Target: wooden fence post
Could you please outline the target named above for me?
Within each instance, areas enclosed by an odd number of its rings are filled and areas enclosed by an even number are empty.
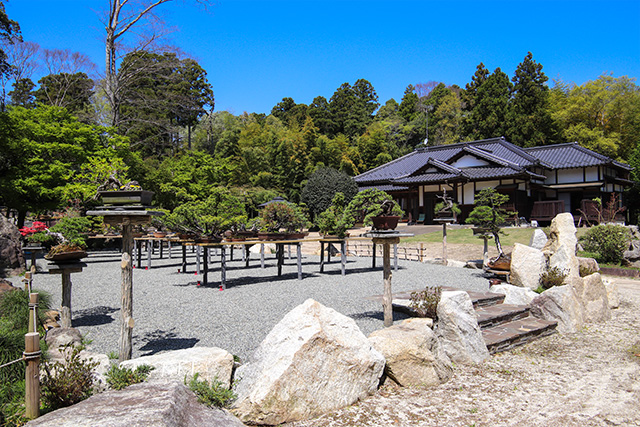
[[[29,419],[33,419],[39,417],[40,389],[39,375],[40,347],[40,337],[37,331],[37,312],[39,296],[37,293],[29,293],[29,331],[25,336],[25,349],[24,356],[27,362],[25,377],[25,416]]]

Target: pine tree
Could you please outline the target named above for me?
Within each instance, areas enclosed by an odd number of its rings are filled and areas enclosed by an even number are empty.
[[[548,78],[542,70],[543,66],[532,59],[532,53],[530,52],[518,66],[512,80],[514,83],[512,97],[511,119],[509,120],[510,128],[506,137],[512,142],[521,146],[528,147],[549,144],[554,142],[556,133],[548,107],[549,97],[549,89],[545,84]]]

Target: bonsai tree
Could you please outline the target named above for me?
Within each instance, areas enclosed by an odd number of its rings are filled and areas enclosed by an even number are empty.
[[[436,196],[443,200],[436,204],[434,208],[434,213],[436,217],[443,218],[456,218],[462,212],[457,203],[454,203],[451,197],[447,196],[446,189],[442,196]]]
[[[500,241],[499,234],[504,234],[501,230],[501,225],[506,221],[507,215],[507,211],[499,206],[509,201],[509,196],[498,193],[494,188],[485,188],[478,193],[475,198],[475,206],[466,220],[466,223],[475,225],[486,230],[493,235],[497,249],[499,254],[498,258],[504,256]]]
[[[268,205],[263,208],[260,216],[262,229],[268,232],[293,232],[300,231],[309,224],[306,216],[300,207],[292,203],[284,202],[276,202]]]
[[[391,196],[382,190],[374,189],[369,189],[358,193],[351,201],[345,209],[345,215],[349,215],[356,222],[362,218],[364,225],[369,227],[373,223],[372,218],[383,215],[388,216],[402,216],[403,212],[399,205],[394,201]]]
[[[335,195],[330,206],[317,217],[316,224],[323,235],[334,235],[340,238],[344,238],[346,234],[346,230],[353,226],[354,220],[351,215],[345,215],[346,206],[346,202],[344,194],[338,191]]]
[[[219,237],[225,231],[229,229],[235,224],[247,221],[244,205],[241,200],[236,197],[228,190],[222,187],[212,188],[210,195],[206,198],[208,199],[189,202],[178,206],[171,214],[167,215],[165,222],[167,226],[175,231],[192,232],[206,236]]]

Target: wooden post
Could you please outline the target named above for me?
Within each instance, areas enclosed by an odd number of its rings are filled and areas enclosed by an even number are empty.
[[[393,325],[392,299],[391,284],[391,280],[392,276],[390,258],[390,244],[385,242],[383,245],[383,274],[384,286],[383,301],[384,323],[385,328]]]
[[[28,332],[37,332],[37,311],[39,299],[39,293],[29,293],[29,313]]]
[[[133,292],[133,281],[132,256],[131,256],[133,245],[132,226],[129,220],[125,219],[122,226],[122,243],[121,274],[122,279],[121,288],[121,315],[119,357],[119,362],[126,360],[130,360],[132,356],[132,331],[134,324],[132,314]]]
[[[62,268],[62,305],[61,309],[60,318],[61,327],[66,328],[71,328],[71,319],[72,315],[71,306],[71,296],[72,284],[69,270]]]
[[[447,265],[447,223],[443,221],[443,264]]]
[[[420,243],[419,256],[419,260],[420,262],[424,262],[423,254],[424,252],[424,243]]]
[[[39,416],[40,385],[39,381],[40,339],[38,332],[30,332],[25,335],[25,351],[24,355],[27,359],[25,379],[25,405],[26,409],[25,414],[26,418],[33,419]]]

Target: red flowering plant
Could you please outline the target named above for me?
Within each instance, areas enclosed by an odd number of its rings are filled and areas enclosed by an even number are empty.
[[[19,231],[28,243],[39,245],[49,248],[58,243],[59,237],[55,234],[50,232],[45,223],[38,221],[34,221],[31,227],[22,227]]]

